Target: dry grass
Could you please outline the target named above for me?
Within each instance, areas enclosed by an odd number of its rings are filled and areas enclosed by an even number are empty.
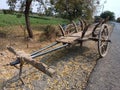
[[[57,39],[57,34],[60,32],[56,31],[59,29],[55,26],[47,25],[49,26],[41,26],[42,28],[39,27],[38,29],[38,26],[33,26],[32,29],[33,30],[34,38],[31,40],[30,41],[27,37],[27,33],[23,25],[21,28],[21,26],[17,26],[5,27],[1,27],[0,30],[0,50],[4,50],[6,47],[7,46],[12,46],[16,48],[21,49],[21,48],[25,50],[28,49],[30,50],[28,51],[32,51],[34,49],[41,48],[39,47],[44,46],[43,43],[50,43],[50,42],[55,40],[56,37]]]

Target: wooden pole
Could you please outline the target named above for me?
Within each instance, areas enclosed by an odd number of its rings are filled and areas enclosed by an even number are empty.
[[[25,53],[24,51],[18,51],[16,50],[12,47],[8,47],[8,50],[14,54],[17,55],[18,59],[22,60],[27,63],[31,65],[37,69],[41,71],[51,77],[55,74],[55,70],[54,70],[51,68],[50,68],[45,64],[41,62],[36,61],[33,59],[32,59],[30,55]],[[21,58],[23,59],[20,59]]]

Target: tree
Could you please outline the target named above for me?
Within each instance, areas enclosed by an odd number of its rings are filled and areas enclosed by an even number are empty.
[[[15,8],[15,4],[17,3],[16,0],[10,0],[8,1],[7,2],[9,7],[10,5],[10,8],[9,9],[13,11]]]
[[[24,10],[26,24],[27,29],[29,37],[32,38],[33,38],[33,33],[30,26],[30,22],[29,13],[30,7],[32,0],[26,0],[26,4],[25,11]]]
[[[49,7],[51,8],[49,8],[45,11],[45,15],[48,16],[53,16],[53,10],[54,12],[53,8]]]
[[[114,12],[108,11],[104,11],[106,12],[101,13],[100,17],[104,19],[106,19],[109,15],[109,20],[114,21],[115,19],[115,17]]]
[[[85,17],[90,17],[91,18],[93,13],[95,9],[95,1],[97,0],[52,0],[50,1],[52,5],[54,5],[55,8],[57,13],[58,13],[64,18],[66,18],[70,20],[70,21],[81,16],[87,18]]]
[[[118,17],[116,21],[120,23],[120,17]]]
[[[8,0],[7,2],[11,9],[12,7],[12,9],[16,8],[18,3],[20,4],[19,7],[20,5],[20,10],[24,12],[26,25],[27,29],[28,35],[30,38],[33,38],[33,33],[31,29],[30,22],[29,14],[30,10],[30,9],[32,6],[31,5],[32,1],[37,1],[43,5],[45,9],[46,9],[44,1],[46,0]]]
[[[53,10],[55,9],[57,13],[61,15],[61,16],[70,20],[70,21],[81,16],[85,18],[89,17],[90,18],[91,18],[93,13],[95,9],[95,4],[94,4],[96,0],[73,0],[75,1],[71,0],[50,0],[51,4],[52,4],[51,7],[52,7],[51,10]],[[33,34],[31,29],[30,24],[29,12],[31,7],[32,7],[31,4],[33,1],[35,2],[36,1],[40,3],[42,5],[43,5],[44,8],[47,13],[50,14],[49,12],[50,10],[47,11],[46,4],[45,6],[45,1],[49,2],[48,1],[48,0],[8,0],[8,6],[9,4],[11,8],[12,6],[12,9],[16,7],[19,2],[20,6],[19,4],[20,8],[20,10],[24,12],[26,24],[27,29],[29,37],[32,38],[33,38]],[[53,8],[54,5],[54,9]]]

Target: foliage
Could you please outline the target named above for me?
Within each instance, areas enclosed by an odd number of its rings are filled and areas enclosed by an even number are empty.
[[[59,32],[56,28],[55,26],[51,25],[47,25],[44,30],[44,31],[41,36],[40,39],[40,41],[42,41],[51,40],[49,41],[53,40],[58,36]]]
[[[16,7],[17,0],[7,0],[8,6],[11,6],[8,8],[12,11],[16,10],[15,9],[15,5]]]
[[[91,18],[93,13],[95,9],[95,4],[94,4],[96,0],[51,0],[51,5],[52,3],[55,7],[57,13],[58,11],[58,15],[59,14],[64,18],[68,18],[66,19],[72,20],[81,16],[87,18]]]
[[[47,3],[46,4],[47,0],[7,0],[7,3],[9,7],[10,5],[9,9],[11,10],[15,10],[16,8],[20,10],[20,11],[24,11],[26,6],[26,1],[31,2],[31,1],[34,2],[39,2],[39,3],[38,7],[40,4],[40,7],[43,6],[42,9],[43,7],[46,11],[47,9],[46,5]],[[30,6],[31,6],[30,8],[30,12],[33,8],[32,3]]]
[[[118,17],[116,21],[120,23],[120,17]]]
[[[44,0],[8,0],[7,2],[10,7],[10,10],[14,10],[19,2],[20,6],[20,10],[24,12],[26,25],[27,30],[28,34],[28,37],[33,38],[33,33],[31,27],[30,21],[29,14],[30,13],[32,8],[31,7],[32,1],[37,1],[42,4],[45,8],[46,11],[46,8],[44,4]]]
[[[48,16],[53,16],[53,14],[52,10],[53,12],[52,8],[48,8],[45,12],[45,15]]]
[[[88,19],[91,18],[95,7],[95,6],[94,2],[97,0],[73,0],[75,1],[71,0],[50,0],[50,2],[47,0],[8,0],[7,2],[10,7],[10,10],[14,10],[17,6],[18,2],[20,4],[19,7],[20,5],[20,10],[24,12],[26,25],[27,31],[30,38],[33,38],[33,33],[31,29],[30,22],[29,14],[32,9],[32,5],[31,7],[32,2],[35,2],[36,1],[40,3],[40,6],[44,5],[43,6],[45,10],[47,16],[52,15],[51,11],[52,12],[55,8],[58,13],[59,14],[63,17],[64,17],[70,20],[71,22],[74,18],[75,19],[81,16]],[[51,1],[51,4],[54,4],[50,6],[52,7],[47,9],[46,4],[48,1],[50,3]],[[54,6],[56,7],[53,7]]]
[[[96,23],[100,21],[101,19],[101,17],[99,16],[95,16],[94,19],[95,24]]]
[[[12,14],[15,13],[11,10],[6,10],[4,9],[2,10],[4,14]]]
[[[106,12],[101,13],[100,17],[104,19],[106,19],[109,15],[109,20],[114,21],[115,19],[115,17],[114,12],[108,11],[104,11]]]

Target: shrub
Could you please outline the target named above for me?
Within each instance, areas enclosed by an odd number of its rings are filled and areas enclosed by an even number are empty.
[[[15,13],[11,10],[7,10],[3,9],[3,13],[6,14],[12,14]]]
[[[54,26],[52,25],[47,25],[46,28],[45,28],[43,33],[40,37],[40,41],[51,40],[49,41],[56,39],[59,33],[60,32],[56,30],[58,29]]]

